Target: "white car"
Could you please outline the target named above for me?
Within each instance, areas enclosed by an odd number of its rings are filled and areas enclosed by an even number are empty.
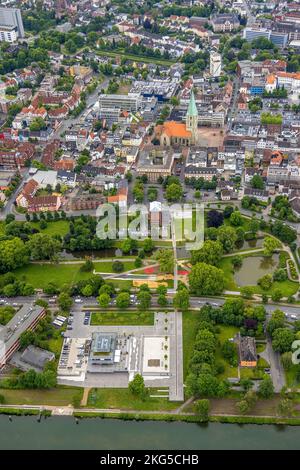
[[[76,300],[75,298],[75,303],[81,303],[82,301],[82,299],[81,298],[77,298]]]

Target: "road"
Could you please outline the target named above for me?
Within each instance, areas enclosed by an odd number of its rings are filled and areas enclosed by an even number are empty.
[[[252,14],[251,9],[251,7],[249,5],[247,0],[242,0],[243,5],[246,11],[247,17],[247,26],[252,26],[256,21],[256,17]]]
[[[190,297],[190,307],[193,309],[199,309],[203,306],[208,303],[215,307],[223,305],[227,298],[215,297]],[[269,317],[275,309],[280,309],[285,312],[288,316],[295,315],[300,321],[300,304],[293,305],[270,303],[264,305]],[[20,296],[5,299],[9,305],[16,303],[21,304],[32,303],[39,298],[46,300],[52,297],[44,294],[41,295],[24,297]],[[74,303],[72,308],[79,311],[84,307],[90,306],[94,306],[98,307],[97,301],[95,297],[86,298],[82,297],[80,303]],[[152,297],[152,308],[159,307],[156,300],[157,296],[155,293]],[[170,302],[174,295],[174,290],[169,288],[167,296]],[[254,305],[262,305],[261,303],[253,302]]]
[[[280,354],[273,349],[271,339],[268,334],[267,339],[267,344],[266,348],[264,352],[259,355],[264,358],[265,358],[270,365],[270,371],[274,387],[275,393],[279,393],[284,386],[286,385],[285,380],[285,375],[283,367],[280,358]]]

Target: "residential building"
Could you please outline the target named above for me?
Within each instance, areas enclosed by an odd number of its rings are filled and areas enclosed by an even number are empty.
[[[247,336],[239,336],[239,363],[241,367],[256,367],[257,363],[257,358],[256,347],[255,338]]]

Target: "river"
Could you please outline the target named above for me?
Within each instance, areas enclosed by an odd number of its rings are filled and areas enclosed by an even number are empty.
[[[89,418],[83,419],[77,424],[73,417],[60,417],[42,418],[41,422],[37,422],[37,417],[13,417],[11,422],[7,416],[1,415],[0,420],[0,449],[14,450],[18,449],[43,450],[54,449],[85,450],[116,450],[121,449],[136,450],[140,449],[144,450],[177,449],[188,450],[243,449],[250,450],[254,449],[279,450],[284,449],[289,450],[300,449],[300,427],[267,425],[242,425],[213,423],[202,425],[178,422],[124,421],[111,419]]]

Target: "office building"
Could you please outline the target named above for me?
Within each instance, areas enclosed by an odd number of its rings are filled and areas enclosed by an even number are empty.
[[[0,40],[2,41],[13,42],[17,40],[17,38],[23,38],[25,35],[21,13],[20,9],[12,8],[8,8],[0,7]]]

